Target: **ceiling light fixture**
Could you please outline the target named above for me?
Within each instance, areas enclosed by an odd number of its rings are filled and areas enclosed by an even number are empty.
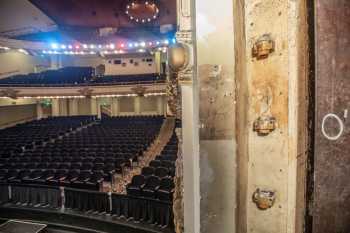
[[[137,23],[143,23],[141,24],[149,23],[153,20],[157,19],[159,16],[159,9],[157,5],[152,1],[135,1],[135,0],[130,3],[132,4],[127,4],[126,7],[125,12],[129,19]],[[143,12],[142,17],[138,12]]]

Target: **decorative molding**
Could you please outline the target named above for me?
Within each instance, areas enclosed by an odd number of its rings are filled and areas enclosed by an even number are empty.
[[[177,42],[184,44],[191,44],[192,46],[193,42],[193,37],[192,39],[193,31],[191,30],[189,31],[180,31],[176,32],[176,38]]]
[[[182,129],[180,128],[176,128],[175,132],[178,139],[178,151],[176,163],[176,170],[175,179],[174,177],[175,188],[173,200],[173,206],[174,218],[175,232],[178,233],[183,233],[184,231],[184,201],[183,197],[184,193],[183,192],[184,188],[183,179],[183,165],[182,144]]]
[[[193,38],[192,36],[193,32],[191,31],[180,31],[176,33],[176,38],[178,42],[178,43],[182,44],[183,47],[185,47],[188,54],[189,61],[186,67],[185,67],[181,70],[178,73],[178,79],[180,83],[181,84],[188,83],[188,82],[192,83],[194,70],[193,57],[194,57],[193,46]]]
[[[191,0],[177,0],[177,22],[179,31],[184,31],[193,29],[192,28],[192,13]]]
[[[130,89],[132,90],[132,91],[139,96],[143,96],[145,93],[147,89],[146,87],[139,85]]]
[[[46,98],[55,97],[80,97],[82,98],[86,96],[109,96],[128,95],[135,95],[135,93],[132,89],[136,85],[108,85],[102,86],[86,86],[52,87],[46,87],[42,86],[38,87],[13,87],[15,86],[7,87],[0,87],[0,98],[2,93],[2,97],[8,97],[4,93],[9,89],[16,89],[17,93],[17,98],[22,98],[41,97]],[[167,83],[162,83],[160,84],[142,84],[143,87],[147,88],[145,95],[150,95],[165,94],[167,85]]]
[[[18,96],[17,95],[20,91],[10,88],[6,88],[8,89],[0,90],[0,96],[2,97],[6,97],[14,99],[17,99]]]
[[[79,89],[78,92],[82,95],[86,97],[91,97],[93,91],[94,90],[88,87],[84,87],[86,88]]]

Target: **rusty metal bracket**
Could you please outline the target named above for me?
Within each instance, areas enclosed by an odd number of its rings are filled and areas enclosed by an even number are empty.
[[[259,136],[265,136],[269,134],[274,131],[277,127],[277,125],[276,118],[271,116],[263,116],[254,121],[253,126],[253,130],[258,133]]]
[[[266,210],[272,207],[273,207],[274,204],[276,199],[276,193],[275,191],[267,190],[262,190],[258,188],[253,194],[253,198],[252,196],[253,201],[257,206],[258,209],[262,210]]]
[[[252,56],[259,60],[268,58],[269,54],[271,54],[275,49],[275,42],[272,40],[270,35],[269,34],[265,34],[259,38],[255,43],[252,49]]]

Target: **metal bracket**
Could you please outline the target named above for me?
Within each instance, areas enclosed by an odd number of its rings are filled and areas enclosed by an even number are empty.
[[[269,34],[265,34],[259,38],[255,43],[252,50],[252,56],[256,58],[259,60],[268,58],[269,54],[275,51],[275,42],[272,40],[270,35]]]
[[[277,126],[276,118],[271,116],[263,116],[254,121],[253,126],[253,130],[258,133],[259,136],[265,136],[269,134],[275,130]]]
[[[258,209],[262,210],[266,210],[270,208],[274,205],[276,199],[276,195],[275,191],[267,190],[262,190],[258,188],[253,194],[253,201],[257,206]]]

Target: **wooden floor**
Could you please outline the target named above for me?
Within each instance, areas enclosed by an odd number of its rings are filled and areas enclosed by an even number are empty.
[[[174,233],[173,229],[167,228],[161,228],[157,226],[145,223],[135,223],[124,218],[119,218],[106,214],[85,213],[78,211],[65,209],[67,210],[50,209],[41,207],[28,207],[20,205],[16,205],[7,203],[7,204],[0,205],[0,223],[12,219],[35,222],[48,225],[48,233],[62,233],[66,232],[83,233],[162,233]]]

